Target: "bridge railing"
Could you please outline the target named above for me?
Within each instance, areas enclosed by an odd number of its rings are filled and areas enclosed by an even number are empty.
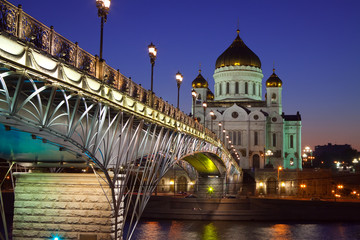
[[[0,30],[9,34],[26,43],[28,43],[47,54],[59,59],[65,63],[82,71],[86,74],[90,75],[103,81],[108,85],[146,104],[150,104],[151,96],[151,92],[145,89],[140,85],[121,74],[119,70],[116,70],[99,59],[96,55],[94,56],[78,46],[78,42],[74,43],[57,33],[52,26],[48,27],[31,16],[24,12],[21,5],[17,7],[10,3],[4,0],[0,0]],[[153,95],[153,101],[152,108],[188,125],[204,133],[204,138],[207,139],[217,140],[217,136],[209,130],[189,116],[161,98]]]

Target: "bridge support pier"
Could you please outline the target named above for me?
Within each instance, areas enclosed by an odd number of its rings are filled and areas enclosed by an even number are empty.
[[[111,207],[109,201],[111,201],[111,192],[109,187],[104,181],[92,174],[68,173],[28,173],[24,174],[16,174],[15,200],[13,230],[13,239],[51,239],[57,235],[61,239],[112,239],[114,228]]]
[[[215,177],[199,177],[198,180],[198,188],[196,194],[197,196],[207,198],[219,198],[223,197],[224,191],[224,178],[222,177],[217,177],[213,176]],[[212,187],[212,191],[208,191],[211,189]]]

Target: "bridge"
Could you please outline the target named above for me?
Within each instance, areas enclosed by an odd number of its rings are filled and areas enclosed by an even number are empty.
[[[189,116],[123,75],[100,59],[80,48],[78,43],[73,43],[27,14],[22,9],[2,0],[0,4],[0,110],[1,138],[0,157],[7,160],[9,164],[9,170],[6,176],[15,177],[15,205],[13,227],[13,238],[18,239],[47,239],[58,236],[65,239],[130,239],[145,207],[161,178],[175,163],[194,173],[202,184],[206,184],[209,176],[216,176],[222,188],[216,190],[222,195],[231,191],[236,192],[242,177],[241,170],[231,154],[216,135]],[[4,228],[7,229],[3,203],[1,209]],[[18,165],[27,170],[22,173],[12,171]],[[230,189],[227,185],[238,186]],[[9,237],[5,230],[5,240]]]

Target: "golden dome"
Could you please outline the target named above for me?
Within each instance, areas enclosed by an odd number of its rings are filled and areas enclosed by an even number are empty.
[[[275,68],[273,68],[273,73],[266,82],[266,87],[282,87],[282,82],[279,77],[275,74]]]
[[[221,67],[228,66],[251,66],[261,68],[261,62],[258,56],[247,47],[243,41],[239,36],[239,30],[237,30],[237,36],[229,48],[226,49],[218,58],[216,62],[216,69]]]
[[[208,83],[201,74],[201,70],[199,70],[199,75],[193,80],[192,84],[192,88],[208,88]]]
[[[207,100],[213,100],[214,99],[214,95],[210,89],[208,87],[207,94]]]

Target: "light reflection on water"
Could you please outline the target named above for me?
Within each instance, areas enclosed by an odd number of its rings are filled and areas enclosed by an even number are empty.
[[[265,240],[269,239],[284,240],[290,240],[294,239],[299,240],[317,239],[326,240],[355,239],[360,239],[360,223],[280,223],[282,224],[267,222],[247,222],[225,221],[191,221],[164,220],[160,221],[141,221],[138,226],[132,239],[139,240],[143,239],[160,240],[213,240],[235,240],[239,239],[254,240]]]

